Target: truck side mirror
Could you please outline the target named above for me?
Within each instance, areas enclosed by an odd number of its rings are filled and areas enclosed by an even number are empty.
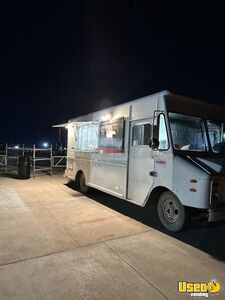
[[[149,147],[153,149],[154,150],[158,149],[159,145],[159,140],[156,138],[151,138],[149,141]]]

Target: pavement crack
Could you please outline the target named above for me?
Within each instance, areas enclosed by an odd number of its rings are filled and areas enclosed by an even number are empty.
[[[107,241],[103,243],[117,256],[126,264],[142,278],[150,285],[160,293],[165,299],[170,300],[164,293],[160,290],[150,281],[142,274],[135,268],[130,264],[121,256],[111,247],[107,244]]]
[[[77,246],[77,244],[80,248],[81,246],[76,239],[73,238],[67,231],[64,227],[55,217],[46,207],[44,208],[50,216],[54,219],[56,223],[61,229],[64,233],[70,237],[73,242],[75,242],[75,246]]]
[[[2,264],[0,264],[0,268],[5,266],[12,265],[18,263],[30,261],[34,259],[37,259],[47,257],[53,255],[62,253],[67,251],[71,251],[75,249],[74,248],[75,247],[70,248],[62,250],[49,253],[33,257],[21,259],[15,261],[9,262]]]

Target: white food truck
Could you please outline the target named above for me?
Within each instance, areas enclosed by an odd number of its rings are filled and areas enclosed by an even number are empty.
[[[174,94],[167,91],[159,93],[72,119],[68,121],[68,136],[66,177],[79,183],[80,191],[86,194],[90,187],[97,189],[138,205],[144,206],[149,202],[157,203],[159,219],[166,228],[171,231],[179,231],[190,221],[190,217],[193,212],[207,213],[208,221],[225,220],[225,108]]]

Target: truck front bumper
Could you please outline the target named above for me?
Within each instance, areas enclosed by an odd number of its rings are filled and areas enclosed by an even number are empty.
[[[210,222],[214,221],[218,221],[225,220],[225,207],[221,208],[213,209],[209,209],[208,221]]]

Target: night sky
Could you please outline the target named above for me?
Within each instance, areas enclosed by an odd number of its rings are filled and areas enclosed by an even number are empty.
[[[188,1],[179,1],[179,4],[169,1],[70,1],[45,1],[6,1],[5,5],[1,4],[0,19],[1,48],[0,53],[0,127],[0,142],[33,144],[42,141],[50,141],[54,143],[57,139],[57,129],[52,129],[51,125],[65,122],[70,118],[167,89],[180,94],[223,105],[225,98],[225,20],[223,8],[215,5],[215,0],[210,6],[206,1],[197,6]]]

